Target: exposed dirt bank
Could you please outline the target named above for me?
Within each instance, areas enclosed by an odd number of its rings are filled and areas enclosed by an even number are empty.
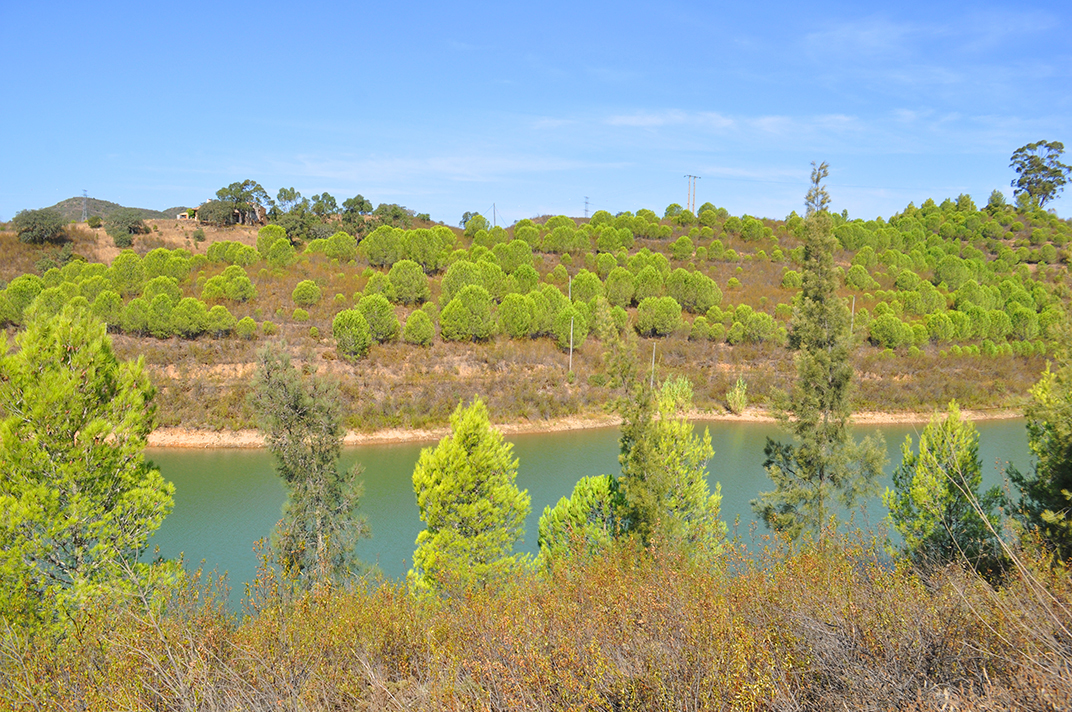
[[[157,429],[148,438],[149,447],[178,448],[264,448],[263,438],[258,430],[216,431],[168,427]],[[534,422],[528,421],[500,424],[495,426],[505,434],[557,432],[618,426],[620,419],[617,415],[594,414],[589,416],[578,416]],[[449,427],[430,429],[388,429],[368,433],[351,431],[345,435],[344,444],[348,446],[370,444],[413,442],[433,442],[448,434]],[[854,423],[864,425],[927,423],[933,414],[913,412],[895,413],[862,412],[854,414]],[[741,414],[695,412],[690,415],[691,419],[702,422],[715,422],[728,421],[766,423],[777,422],[766,409],[750,408]],[[961,415],[972,421],[1020,418],[1023,414],[1012,410],[995,410],[991,411],[965,410]]]

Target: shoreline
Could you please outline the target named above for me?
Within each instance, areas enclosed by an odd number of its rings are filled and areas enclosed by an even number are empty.
[[[258,430],[218,431],[175,427],[161,427],[149,434],[147,444],[148,448],[189,449],[252,449],[265,447],[263,438]],[[616,415],[590,414],[540,421],[518,421],[493,425],[505,435],[549,433],[602,428],[617,427],[622,420]],[[449,425],[437,428],[419,429],[393,428],[369,432],[347,431],[343,441],[344,447],[377,444],[435,442],[450,433]],[[863,411],[853,415],[852,420],[855,425],[870,425],[928,423],[934,412],[886,412]],[[705,422],[777,423],[776,419],[764,408],[750,407],[739,415],[728,413],[712,413],[695,411],[687,415],[690,421]],[[1009,409],[994,410],[961,410],[962,417],[971,421],[982,421],[1023,418],[1022,412]]]

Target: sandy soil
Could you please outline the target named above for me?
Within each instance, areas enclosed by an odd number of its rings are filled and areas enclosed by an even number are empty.
[[[258,430],[216,431],[177,428],[159,428],[149,435],[149,447],[178,448],[264,448],[263,438]],[[500,424],[495,426],[505,434],[545,433],[618,426],[620,419],[616,415],[594,414],[590,416],[580,416],[534,422],[526,421]],[[449,427],[430,429],[389,429],[369,433],[350,431],[345,435],[344,444],[350,446],[356,445],[413,442],[435,442],[449,433]],[[854,415],[854,423],[870,425],[912,423],[927,423],[933,414],[912,412],[900,413],[859,412]],[[749,408],[740,415],[697,412],[690,414],[690,419],[701,422],[721,422],[726,421],[772,423],[777,421],[768,411],[758,408]],[[1020,418],[1023,414],[1010,410],[981,411],[964,410],[961,416],[973,421]]]
[[[151,229],[155,227],[149,234],[135,236],[135,251],[143,253],[157,247],[172,249],[185,248],[193,254],[205,254],[211,244],[218,241],[229,240],[238,241],[252,246],[256,246],[256,227],[236,226],[221,228],[200,225],[193,221],[158,219],[144,220]],[[94,229],[82,226],[83,233],[91,238],[87,243],[78,245],[78,249],[89,261],[110,264],[121,250],[115,246],[112,238],[108,236],[103,227]],[[205,232],[205,242],[198,243],[193,241],[192,232],[199,227]]]

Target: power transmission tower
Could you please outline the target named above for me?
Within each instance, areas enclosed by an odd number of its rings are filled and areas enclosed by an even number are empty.
[[[701,177],[689,174],[688,174],[684,176],[689,180],[689,196],[687,200],[686,208],[691,212],[695,213],[695,190],[696,186],[695,181]]]
[[[88,219],[87,203],[88,201],[88,192],[84,188],[83,192],[82,213],[81,218],[81,222],[86,222]]]

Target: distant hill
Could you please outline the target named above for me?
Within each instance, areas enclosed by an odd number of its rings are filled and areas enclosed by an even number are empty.
[[[49,208],[58,212],[66,220],[80,221],[82,215],[83,199],[80,195],[59,202]],[[105,218],[114,211],[125,207],[112,202],[93,198],[86,199],[88,216],[96,215]],[[173,219],[180,212],[185,211],[187,207],[173,207],[163,211],[159,211],[141,208],[133,208],[140,212],[143,219]]]

